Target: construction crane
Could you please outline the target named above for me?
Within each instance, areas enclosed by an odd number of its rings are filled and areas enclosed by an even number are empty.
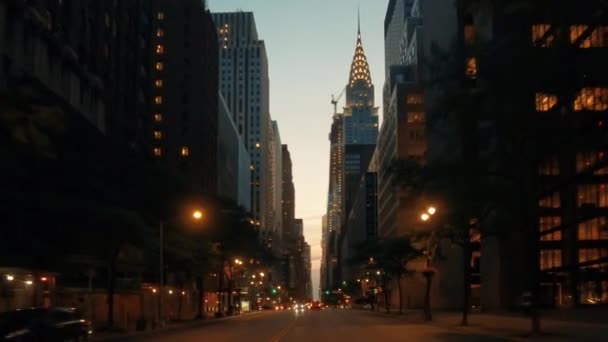
[[[346,87],[344,87],[336,99],[332,93],[332,98],[331,103],[334,107],[334,114],[337,114],[337,105],[339,101],[343,95],[346,89]]]

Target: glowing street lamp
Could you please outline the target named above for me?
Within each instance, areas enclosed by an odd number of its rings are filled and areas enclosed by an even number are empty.
[[[430,206],[427,210],[428,214],[433,215],[435,214],[436,210],[436,208],[431,206],[431,208]]]
[[[427,221],[430,217],[430,215],[426,213],[423,213],[420,217],[422,221]]]
[[[192,213],[192,217],[196,220],[197,220],[197,221],[202,219],[203,218],[203,214],[200,210],[196,210]]]
[[[7,276],[6,274],[6,278],[8,281],[12,281],[14,280],[14,276],[9,274]]]

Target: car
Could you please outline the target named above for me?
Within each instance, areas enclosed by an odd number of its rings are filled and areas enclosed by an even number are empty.
[[[314,301],[311,306],[311,310],[321,310],[322,308],[322,304],[318,301]]]
[[[77,310],[72,308],[66,308],[55,307],[51,308],[33,308],[14,310],[0,314],[0,341],[28,342],[33,341],[39,342],[50,341],[86,341],[92,333],[91,323],[83,318]]]

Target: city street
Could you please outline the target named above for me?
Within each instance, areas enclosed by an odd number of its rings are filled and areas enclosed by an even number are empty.
[[[288,312],[270,312],[256,313],[239,317],[211,322],[200,326],[121,339],[120,341],[148,341],[155,342],[198,341],[238,341],[259,342],[298,341],[308,342],[317,341],[422,341],[514,341],[518,339],[505,338],[469,331],[463,331],[456,328],[449,329],[427,324],[406,322],[379,314],[354,310],[325,310],[323,311],[307,311],[302,313]]]

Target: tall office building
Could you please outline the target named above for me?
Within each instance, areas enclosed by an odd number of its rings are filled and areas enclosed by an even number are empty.
[[[282,244],[286,246],[292,244],[295,233],[295,190],[293,180],[291,155],[287,145],[283,144],[282,148],[282,223],[283,227],[282,232]]]
[[[268,223],[270,232],[268,237],[271,239],[272,248],[276,256],[282,255],[284,246],[282,242],[283,229],[282,222],[283,217],[282,212],[283,207],[282,190],[283,173],[282,170],[282,144],[277,121],[272,120],[271,123],[269,147],[270,151],[269,160],[270,167],[269,172],[270,181],[269,198],[267,206],[269,212],[268,215],[269,219]]]
[[[194,191],[207,196],[215,196],[217,192],[218,115],[219,103],[218,83],[217,72],[218,67],[217,44],[217,35],[210,15],[201,1],[195,0],[176,1],[168,0],[155,0],[152,2],[154,11],[153,22],[152,56],[151,107],[149,133],[149,141],[152,146],[150,153],[161,162],[177,169],[186,177],[190,186]]]
[[[243,138],[250,155],[252,164],[251,185],[251,206],[254,219],[266,236],[272,232],[273,226],[268,206],[269,202],[271,185],[270,170],[270,143],[271,127],[269,109],[269,88],[268,63],[264,41],[259,39],[255,23],[253,12],[212,13],[218,33],[220,63],[219,68],[219,79],[220,89],[239,133]]]

